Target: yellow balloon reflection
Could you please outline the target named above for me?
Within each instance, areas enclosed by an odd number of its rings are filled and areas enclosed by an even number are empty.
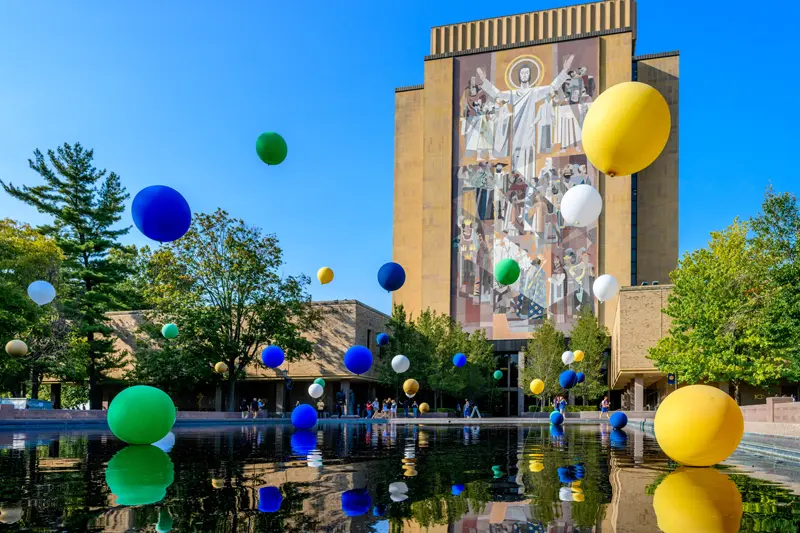
[[[728,476],[712,468],[687,468],[683,467],[668,475],[658,486],[654,495],[653,504],[659,527],[664,533],[734,533],[739,531],[742,514],[741,494]]]

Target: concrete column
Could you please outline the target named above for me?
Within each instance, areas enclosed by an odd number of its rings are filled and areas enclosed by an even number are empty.
[[[215,392],[215,411],[219,412],[222,411],[222,390],[221,386],[217,385]]]
[[[275,399],[276,409],[276,414],[284,414],[284,394],[285,384],[283,380],[276,382],[276,395]]]
[[[61,383],[54,383],[50,385],[50,396],[53,408],[56,409],[61,409],[61,394],[62,388]]]
[[[642,412],[644,409],[644,384],[642,375],[639,374],[634,377],[634,411],[638,412]]]
[[[344,395],[344,399],[346,407],[345,411],[347,415],[352,415],[354,406],[350,400],[351,382],[348,380],[342,380],[341,383],[341,391]]]

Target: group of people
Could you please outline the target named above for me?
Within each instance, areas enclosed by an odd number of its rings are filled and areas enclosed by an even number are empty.
[[[461,403],[458,403],[456,411],[460,414],[465,418],[471,418],[476,416],[479,418],[483,418],[475,402],[471,402],[467,399],[464,400],[463,409]]]
[[[390,419],[397,418],[398,407],[403,409],[404,417],[408,418],[410,409],[412,410],[414,419],[418,417],[418,404],[414,399],[413,401],[406,399],[398,401],[388,398],[379,403],[376,397],[373,402],[368,402],[365,407],[365,415],[367,419],[380,418]]]
[[[266,415],[265,404],[260,398],[253,397],[250,401],[245,397],[241,399],[239,407],[242,419],[246,419],[251,413],[253,419],[257,418],[260,411],[264,410]]]

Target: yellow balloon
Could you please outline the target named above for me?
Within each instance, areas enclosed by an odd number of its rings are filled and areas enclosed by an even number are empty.
[[[426,403],[424,402],[419,405],[419,410],[421,413],[425,413],[429,412],[430,408],[430,406]]]
[[[711,466],[724,460],[732,454],[738,446],[744,434],[744,423],[741,409],[729,395],[717,388],[704,385],[694,385],[677,389],[663,400],[656,413],[654,421],[654,431],[660,447],[668,456],[682,465],[691,466]]]
[[[216,373],[222,374],[226,373],[228,371],[228,367],[226,363],[222,362],[219,362],[215,364],[214,368]]]
[[[530,389],[532,393],[536,395],[540,394],[544,391],[545,383],[540,379],[534,379],[530,385]]]
[[[579,350],[578,350],[574,352],[574,360],[575,362],[579,362],[583,360],[585,355],[583,351]]]
[[[739,531],[743,510],[741,496],[735,484],[724,474],[712,468],[680,468],[666,477],[658,486],[654,494],[653,503],[659,529],[665,533],[733,533]]]
[[[533,460],[529,462],[529,467],[532,473],[537,473],[544,469],[544,465],[541,461]]]
[[[323,267],[318,270],[317,277],[321,284],[326,284],[331,282],[334,278],[334,273],[332,269],[328,267]]]
[[[601,93],[591,106],[585,118],[582,131],[582,140],[585,153],[590,161],[596,168],[609,176],[621,176],[633,174],[649,166],[662,152],[667,142],[671,126],[670,110],[664,98],[655,88],[641,82],[625,82],[613,86]]]
[[[11,356],[21,357],[28,353],[28,348],[26,344],[20,340],[16,339],[8,342],[5,347],[6,352]]]
[[[403,389],[405,393],[413,395],[417,393],[419,389],[419,383],[414,379],[407,379],[403,385]]]

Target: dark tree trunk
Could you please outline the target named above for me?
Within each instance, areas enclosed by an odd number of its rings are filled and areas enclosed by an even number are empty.
[[[235,377],[236,373],[235,368],[235,359],[229,360],[228,392],[227,405],[222,409],[228,412],[235,412],[237,404],[235,400],[235,390],[236,382]]]
[[[87,368],[89,389],[89,408],[93,410],[98,410],[102,409],[102,400],[99,396],[95,359],[96,359],[96,354],[93,347],[94,333],[89,332],[87,336],[87,340],[89,345],[89,350],[88,354],[90,363]]]
[[[38,373],[35,369],[31,369],[30,377],[31,381],[31,398],[39,400],[39,393],[40,383]]]
[[[734,388],[734,401],[735,399],[737,405],[741,405],[740,383],[738,380],[737,380],[733,382]]]

